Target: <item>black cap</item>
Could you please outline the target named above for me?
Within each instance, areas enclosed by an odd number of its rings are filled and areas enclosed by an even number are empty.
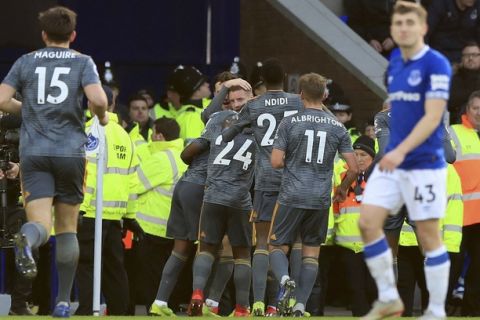
[[[353,145],[353,149],[357,150],[358,149],[362,150],[369,154],[372,158],[374,158],[376,153],[375,150],[375,143],[373,139],[365,135],[363,135],[356,139],[356,140]]]
[[[192,66],[185,66],[179,65],[172,73],[169,78],[167,84],[168,89],[178,92],[180,96],[188,100],[196,90],[200,88],[201,85],[207,81],[206,77],[202,74],[199,70]]]

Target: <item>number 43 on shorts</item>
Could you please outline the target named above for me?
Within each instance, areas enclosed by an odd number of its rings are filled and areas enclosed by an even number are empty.
[[[431,184],[426,184],[428,185],[421,186],[417,186],[415,187],[414,196],[414,200],[419,202],[422,203],[425,201],[426,203],[430,203],[434,201],[436,197],[435,193],[433,189],[433,185]]]

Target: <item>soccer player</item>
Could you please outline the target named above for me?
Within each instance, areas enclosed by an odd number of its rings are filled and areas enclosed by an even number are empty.
[[[234,316],[249,316],[249,296],[251,277],[250,251],[252,226],[249,221],[249,213],[251,209],[251,199],[249,191],[253,180],[253,164],[255,160],[256,145],[250,129],[246,129],[229,142],[224,142],[221,133],[224,128],[230,125],[237,117],[237,113],[229,110],[220,112],[213,115],[202,136],[206,148],[210,149],[206,187],[200,219],[199,235],[200,247],[194,262],[193,273],[193,291],[188,313],[192,316],[201,316],[204,299],[204,291],[218,247],[226,233],[232,247],[234,262],[234,279],[236,294],[236,304]],[[251,91],[242,91],[244,96],[252,97]],[[231,87],[230,102],[233,97],[232,93],[239,93]]]
[[[163,270],[161,280],[156,297],[149,311],[150,315],[172,316],[173,312],[168,306],[168,301],[175,286],[178,278],[194,246],[194,242],[198,239],[198,226],[204,193],[207,174],[209,151],[201,149],[202,142],[196,139],[186,147],[182,153],[182,160],[190,166],[175,186],[170,214],[167,226],[167,236],[174,239],[174,246],[171,255],[167,261]],[[211,103],[202,113],[202,120],[206,122],[212,114],[229,106],[229,102],[226,106],[224,102],[231,88],[236,87],[247,91],[251,90],[250,84],[242,79],[233,79],[233,75],[223,74],[218,80],[218,91]],[[211,126],[215,127],[219,118],[211,119]]]
[[[364,319],[378,319],[402,313],[404,308],[396,287],[392,263],[392,254],[382,229],[385,220],[389,214],[395,214],[402,204],[406,205],[410,219],[416,222],[418,240],[426,256],[425,269],[427,287],[430,294],[430,301],[424,317],[430,319],[440,319],[445,317],[444,303],[447,292],[450,262],[448,255],[440,237],[438,219],[443,217],[446,204],[446,165],[442,141],[443,134],[442,119],[448,98],[451,69],[447,59],[424,44],[424,39],[427,29],[425,9],[418,4],[400,1],[395,5],[391,23],[391,34],[400,49],[401,54],[393,58],[387,70],[388,93],[391,104],[390,139],[385,154],[375,168],[365,190],[359,223],[365,247],[364,254],[369,269],[377,285],[379,293],[377,301]]]
[[[281,120],[286,116],[293,114],[304,109],[299,95],[283,92],[283,85],[285,73],[282,64],[276,59],[265,60],[262,70],[262,75],[267,89],[266,93],[249,101],[239,114],[238,126],[233,126],[224,133],[224,141],[232,140],[230,133],[240,132],[242,125],[250,125],[254,132],[255,139],[258,147],[257,161],[255,165],[255,191],[252,218],[255,224],[256,238],[256,246],[252,261],[253,289],[254,303],[252,313],[257,316],[263,316],[265,312],[265,306],[264,302],[267,280],[267,273],[269,269],[268,244],[268,234],[274,207],[277,200],[283,170],[272,168],[270,160],[275,133]]]
[[[92,111],[97,115],[102,125],[108,124],[107,105],[107,98],[100,84],[99,77],[93,59],[68,48],[76,36],[76,13],[64,7],[54,7],[39,14],[39,19],[45,48],[24,55],[17,60],[0,86],[0,109],[7,112],[22,112],[22,126],[20,140],[20,158],[23,193],[28,221],[15,237],[15,250],[17,267],[22,274],[31,278],[36,276],[37,270],[30,250],[37,248],[46,242],[51,232],[52,222],[51,214],[53,205],[55,210],[56,257],[59,280],[59,289],[56,306],[53,313],[53,317],[69,317],[70,312],[69,301],[79,253],[78,243],[76,235],[79,206],[83,200],[83,185],[85,170],[85,153],[84,146],[87,140],[84,128],[81,98],[84,92],[92,107]],[[20,91],[24,99],[22,104],[12,98],[16,91]]]
[[[306,110],[282,120],[278,129],[271,157],[271,166],[277,169],[284,168],[278,200],[273,214],[271,231],[269,236],[270,264],[274,274],[281,286],[278,303],[280,315],[288,315],[293,311],[294,316],[303,316],[305,312],[305,305],[313,287],[318,271],[318,259],[320,248],[326,237],[331,196],[334,159],[337,151],[343,156],[349,168],[344,179],[334,194],[334,201],[344,201],[349,187],[357,177],[358,169],[349,134],[343,124],[324,111],[323,101],[326,97],[326,89],[327,79],[313,72],[302,76],[299,82],[302,100]],[[295,241],[296,235],[300,233],[302,244],[302,261],[295,306],[291,309],[290,301],[295,285],[288,272],[288,262],[286,256],[289,245]]]

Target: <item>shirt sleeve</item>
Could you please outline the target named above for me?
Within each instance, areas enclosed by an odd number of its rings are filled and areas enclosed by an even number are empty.
[[[18,59],[17,60],[14,64],[5,78],[4,77],[3,83],[8,85],[14,88],[18,91],[21,89],[22,85],[21,71],[23,63],[23,57],[22,57]]]
[[[429,71],[427,75],[427,84],[425,98],[428,99],[438,99],[449,100],[449,94],[451,74],[451,68],[449,63],[447,59],[437,55],[436,59],[432,59],[430,65]]]
[[[88,57],[83,70],[82,77],[82,86],[85,87],[91,84],[100,84],[100,80],[97,68],[91,57]]]
[[[286,151],[288,144],[288,122],[285,120],[289,118],[284,118],[280,123],[276,134],[274,143],[273,147],[274,149],[278,149],[284,151]]]
[[[352,145],[351,138],[347,131],[346,130],[340,139],[340,143],[338,149],[339,153],[352,153],[353,151],[353,149]]]

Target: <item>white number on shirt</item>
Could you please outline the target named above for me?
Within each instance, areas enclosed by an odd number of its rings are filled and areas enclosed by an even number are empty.
[[[67,99],[69,91],[67,84],[59,79],[60,75],[65,74],[69,74],[71,69],[66,67],[55,67],[53,73],[52,78],[50,83],[50,87],[58,87],[60,90],[60,94],[55,97],[49,94],[46,99],[47,102],[53,104],[59,104],[63,102]],[[37,103],[40,104],[45,104],[45,96],[46,74],[46,67],[38,67],[35,69],[35,73],[38,74],[38,80]]]
[[[260,144],[262,146],[269,146],[273,145],[274,140],[273,138],[275,131],[275,130],[277,123],[275,118],[272,114],[266,113],[260,115],[257,119],[257,125],[260,127],[264,127],[264,121],[267,120],[268,122],[268,127],[266,132]],[[284,111],[284,117],[285,117],[298,113],[298,111],[296,110],[290,110],[288,111]]]
[[[243,163],[243,170],[248,170],[249,165],[252,163],[252,153],[247,151],[251,144],[253,140],[247,139],[244,143],[235,154],[232,159],[239,161]],[[223,158],[227,155],[227,153],[231,151],[234,145],[234,140],[228,142],[224,149],[220,152],[214,160],[213,164],[225,165],[229,165],[232,160]],[[215,145],[221,145],[222,141],[222,137],[221,135],[216,138]]]
[[[319,139],[319,143],[317,159],[316,161],[318,164],[322,164],[323,162],[325,148],[326,140],[326,135],[327,133],[323,131],[318,131],[316,135]],[[305,162],[310,163],[312,159],[312,158],[314,139],[315,134],[314,130],[305,130],[305,134],[303,134],[307,136],[307,146]]]

